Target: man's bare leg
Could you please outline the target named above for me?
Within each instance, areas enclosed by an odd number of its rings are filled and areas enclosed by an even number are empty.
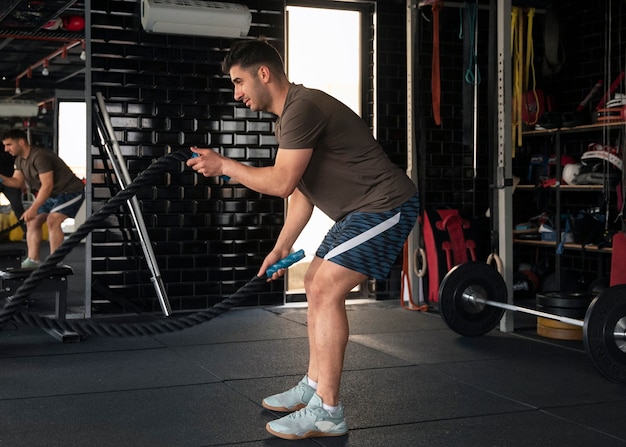
[[[308,304],[307,318],[310,354],[308,376],[317,383],[317,393],[325,404],[335,406],[339,404],[339,392],[345,352],[349,334],[348,322],[345,305],[345,298],[353,288],[367,279],[366,275],[351,270],[320,258],[315,257],[305,277],[305,288]]]

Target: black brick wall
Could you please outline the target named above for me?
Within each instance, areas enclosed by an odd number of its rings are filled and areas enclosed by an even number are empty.
[[[166,154],[169,146],[174,150],[193,146],[219,148],[225,155],[256,166],[271,165],[276,147],[272,115],[250,111],[233,100],[230,80],[221,74],[219,65],[230,43],[230,39],[149,34],[142,30],[139,19],[139,2],[135,0],[92,0],[92,95],[103,94],[130,175],[133,179],[154,160]],[[240,186],[197,176],[181,163],[163,176],[156,184],[142,189],[138,196],[157,260],[173,310],[207,308],[238,289],[254,275],[266,253],[271,249],[283,223],[284,203],[282,199],[261,195]],[[92,261],[93,281],[105,286],[115,295],[142,307],[146,311],[160,310],[141,248],[136,240],[131,219],[125,209],[108,219],[108,227],[92,232]],[[404,46],[397,43],[403,39],[396,23],[404,20],[405,8],[403,1],[379,1],[379,72],[378,125],[379,137],[396,163],[403,164],[405,159],[405,92],[396,88],[405,83]],[[252,10],[251,36],[267,36],[283,51],[284,1],[238,1]],[[116,192],[106,160],[95,144],[92,148],[93,207],[95,211]],[[266,291],[250,298],[249,304],[282,303],[283,281],[277,281],[268,286]],[[382,298],[397,290],[396,277],[378,284]],[[371,121],[373,115],[371,94],[366,114]],[[97,301],[99,288],[94,288],[92,299]]]
[[[433,30],[430,7],[423,7],[423,16],[418,14],[418,25],[416,49],[416,78],[421,87],[416,100],[417,132],[424,132],[423,144],[419,147],[419,160],[422,171],[421,186],[424,208],[450,207],[463,209],[471,214],[474,208],[482,214],[488,207],[487,189],[490,146],[487,121],[489,108],[488,89],[489,84],[487,51],[489,23],[489,12],[481,8],[478,12],[478,59],[481,81],[479,85],[479,132],[477,149],[478,171],[474,180],[473,162],[474,156],[471,147],[464,143],[462,130],[463,86],[467,68],[463,59],[463,43],[460,39],[459,7],[444,7],[440,12],[439,23],[441,106],[441,126],[435,125],[432,107],[431,82],[432,78]],[[476,197],[471,193],[475,181],[477,186]]]
[[[139,2],[118,0],[101,1],[93,0],[92,5],[92,95],[99,91],[104,98],[132,179],[154,160],[166,154],[169,146],[174,150],[193,146],[219,148],[225,155],[258,166],[271,164],[274,152],[273,117],[268,114],[252,112],[235,103],[229,79],[221,74],[220,64],[230,39],[148,34],[142,30],[139,19]],[[255,274],[264,256],[271,248],[283,221],[284,204],[282,199],[262,196],[236,184],[224,184],[216,179],[199,177],[181,163],[163,176],[155,185],[142,188],[138,196],[169,300],[174,310],[208,307],[234,292]],[[157,310],[156,294],[140,247],[132,236],[132,220],[124,211],[118,218],[111,218],[109,227],[94,231],[92,241],[93,280],[105,285],[119,297],[131,300],[148,311]],[[247,1],[254,17],[250,35],[265,35],[282,48],[283,1]],[[94,210],[115,191],[107,181],[105,165],[99,150],[94,146],[92,153]],[[282,301],[283,281],[277,281],[249,301],[255,305]]]

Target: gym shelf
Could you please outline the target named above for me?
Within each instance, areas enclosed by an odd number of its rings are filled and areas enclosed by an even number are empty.
[[[562,184],[558,186],[560,190],[569,191],[603,191],[603,185],[576,185]],[[534,190],[540,188],[552,189],[556,189],[556,185],[552,185],[547,187],[542,186],[528,185],[517,185],[515,189],[524,190]]]
[[[582,125],[574,127],[562,127],[550,129],[532,130],[522,132],[522,136],[535,136],[546,135],[558,132],[568,133],[585,132],[596,130],[611,129],[617,129],[622,128],[626,125],[626,121],[618,121],[620,122],[602,123],[597,123]]]
[[[556,242],[552,241],[547,241],[527,239],[518,239],[514,238],[513,241],[515,244],[531,246],[546,247],[556,247]],[[590,252],[612,253],[612,248],[610,247],[599,248],[597,245],[590,244],[584,246],[584,250]],[[582,251],[583,247],[579,244],[571,243],[564,243],[563,245],[564,249],[573,250],[577,250]]]

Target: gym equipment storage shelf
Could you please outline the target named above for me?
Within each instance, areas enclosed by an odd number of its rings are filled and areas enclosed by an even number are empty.
[[[552,134],[559,131],[563,133],[571,133],[582,132],[597,131],[622,128],[626,125],[626,121],[618,121],[620,122],[604,123],[596,123],[581,125],[573,127],[563,127],[550,129],[530,130],[521,132],[523,136],[536,136]]]
[[[588,191],[593,190],[600,191],[604,190],[602,185],[559,185],[560,190],[567,191]],[[535,190],[538,186],[530,185],[518,185],[515,189],[526,190]],[[552,185],[542,188],[556,189],[556,185]]]
[[[523,132],[523,144],[518,154],[518,171],[516,175],[526,180],[514,188],[514,222],[523,222],[539,213],[547,212],[552,217],[557,235],[557,240],[527,239],[513,235],[513,243],[517,248],[515,257],[520,262],[527,257],[536,261],[541,258],[549,263],[556,274],[558,290],[565,290],[571,284],[561,284],[560,273],[568,268],[578,271],[582,277],[591,276],[602,276],[611,269],[611,255],[613,251],[611,247],[597,246],[598,242],[592,243],[561,243],[561,236],[565,225],[563,216],[594,209],[601,209],[615,202],[615,191],[602,184],[572,185],[562,182],[549,184],[542,186],[544,178],[562,178],[562,164],[558,160],[562,160],[567,154],[576,158],[587,150],[590,144],[618,140],[626,133],[626,122],[619,122],[587,124],[569,128],[565,127],[527,131]],[[532,158],[534,154],[544,154],[546,164],[537,172],[523,162]],[[537,210],[531,211],[529,207],[533,198],[536,202]],[[551,157],[549,165],[547,157]]]

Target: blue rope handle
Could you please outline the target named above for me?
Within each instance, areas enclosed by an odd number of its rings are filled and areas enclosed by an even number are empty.
[[[285,257],[269,267],[266,271],[266,276],[270,277],[279,270],[283,268],[286,268],[290,266],[304,258],[305,254],[304,250],[301,249]]]
[[[220,178],[225,182],[226,182],[230,181],[230,177],[225,175],[220,176]],[[200,156],[199,154],[194,152],[191,158],[196,158]]]

